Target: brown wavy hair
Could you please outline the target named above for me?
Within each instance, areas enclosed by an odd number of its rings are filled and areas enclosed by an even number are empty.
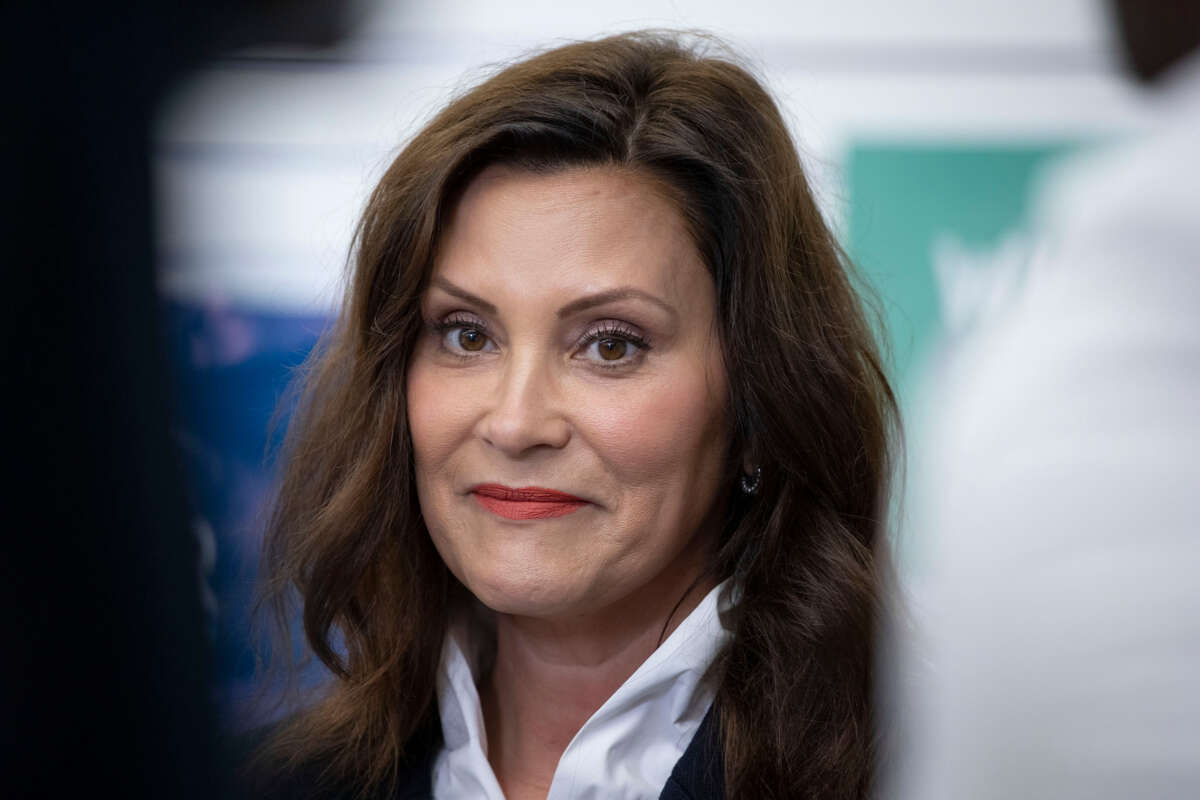
[[[500,162],[542,171],[597,164],[625,167],[670,187],[715,285],[720,332],[729,383],[733,449],[761,466],[761,486],[752,498],[734,491],[712,568],[742,591],[727,621],[733,635],[712,668],[728,798],[864,798],[872,786],[880,748],[873,671],[886,562],[879,549],[897,409],[853,274],[815,204],[788,128],[762,84],[720,44],[701,36],[645,31],[563,46],[508,66],[451,102],[401,151],[372,193],[357,231],[351,281],[339,319],[310,357],[282,451],[282,483],[264,539],[265,597],[286,629],[289,597],[299,597],[306,643],[335,676],[324,695],[277,730],[268,751],[288,765],[321,764],[324,776],[367,793],[386,787],[402,765],[439,736],[434,678],[447,625],[467,594],[441,561],[424,526],[415,490],[411,441],[406,421],[405,374],[421,324],[420,302],[450,210],[466,184],[485,166]]]

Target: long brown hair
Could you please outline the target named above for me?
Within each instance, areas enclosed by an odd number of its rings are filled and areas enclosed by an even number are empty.
[[[617,165],[657,179],[672,191],[716,286],[721,337],[730,385],[734,450],[761,466],[761,485],[753,497],[735,492],[715,560],[716,575],[741,589],[728,621],[733,635],[713,666],[728,797],[863,798],[872,784],[878,750],[873,664],[884,574],[877,544],[886,510],[895,403],[850,269],[815,205],[786,124],[761,82],[709,38],[645,31],[559,47],[509,66],[450,103],[404,148],[373,191],[357,232],[352,281],[337,323],[310,358],[282,453],[282,483],[264,543],[265,596],[286,626],[288,596],[299,595],[307,644],[336,676],[324,696],[280,729],[270,747],[289,764],[320,763],[326,775],[368,791],[386,785],[418,747],[438,735],[434,680],[448,620],[465,592],[441,561],[424,526],[415,492],[404,388],[407,365],[420,327],[420,300],[448,214],[463,186],[486,165],[503,161],[539,171],[594,164]]]

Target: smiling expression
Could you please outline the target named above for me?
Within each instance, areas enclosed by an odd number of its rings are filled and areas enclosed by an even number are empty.
[[[493,165],[469,184],[450,218],[422,305],[425,326],[407,372],[408,413],[421,509],[433,541],[449,569],[482,603],[500,612],[547,618],[594,612],[634,598],[658,580],[677,581],[700,572],[714,539],[716,514],[732,476],[728,452],[727,386],[716,322],[714,286],[674,204],[655,182],[619,168],[572,168],[544,175]]]

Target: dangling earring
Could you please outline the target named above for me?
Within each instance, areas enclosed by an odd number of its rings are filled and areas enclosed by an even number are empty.
[[[755,466],[753,476],[743,474],[741,478],[740,485],[743,492],[748,495],[753,495],[757,493],[761,482],[761,467]]]

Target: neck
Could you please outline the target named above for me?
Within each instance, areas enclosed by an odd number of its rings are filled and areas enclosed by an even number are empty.
[[[546,620],[499,614],[496,618],[496,658],[493,669],[480,688],[488,743],[488,758],[507,799],[545,798],[561,755],[581,727],[636,670],[716,584],[694,569],[675,576],[663,576],[633,595],[598,612],[566,619]]]

